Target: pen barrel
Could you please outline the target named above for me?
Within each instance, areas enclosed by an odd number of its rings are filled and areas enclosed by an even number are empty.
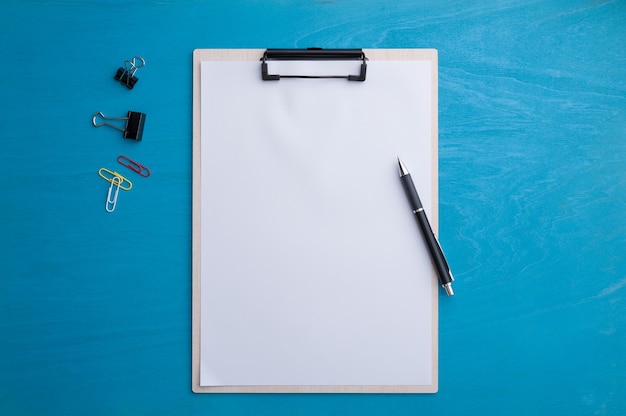
[[[433,232],[410,174],[401,176],[401,181],[404,189],[425,241],[427,248],[429,252],[435,269],[442,285],[451,283],[452,279],[447,262],[440,245]]]
[[[410,174],[407,174],[400,177],[406,195],[409,200],[410,205],[413,211],[417,211],[422,208],[422,204],[413,182]]]
[[[423,209],[422,211],[414,212],[417,221],[423,235],[433,263],[442,285],[444,285],[452,281],[448,265],[440,245],[432,230],[432,229]]]

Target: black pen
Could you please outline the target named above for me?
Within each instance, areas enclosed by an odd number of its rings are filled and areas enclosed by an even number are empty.
[[[448,296],[453,296],[452,282],[454,279],[448,265],[440,245],[433,232],[424,210],[410,174],[400,159],[398,158],[400,177],[403,187],[408,198],[428,248],[434,266],[437,272],[440,281]]]

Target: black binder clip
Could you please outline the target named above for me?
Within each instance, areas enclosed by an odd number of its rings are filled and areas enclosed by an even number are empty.
[[[107,117],[101,112],[96,112],[92,118],[92,123],[96,128],[104,125],[114,128],[123,132],[123,137],[131,140],[141,141],[145,122],[146,114],[139,112],[128,111],[128,115],[125,117]],[[126,120],[124,128],[103,121],[99,123],[95,122],[98,116],[105,120]]]
[[[132,58],[132,60],[124,60],[124,68],[118,68],[114,78],[127,87],[127,88],[132,89],[139,79],[135,75],[135,74],[139,68],[145,66],[145,61],[141,56],[137,56]]]
[[[264,53],[261,59],[262,63],[261,67],[262,75],[262,79],[266,81],[275,81],[284,78],[344,78],[350,81],[366,81],[367,58],[361,49],[331,49],[309,48],[307,49],[267,49]],[[338,60],[362,60],[359,75],[289,75],[269,74],[267,60],[292,61],[323,60],[327,61]]]

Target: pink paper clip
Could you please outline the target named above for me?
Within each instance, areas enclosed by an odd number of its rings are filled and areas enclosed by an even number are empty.
[[[149,169],[145,166],[144,166],[137,162],[132,160],[124,155],[120,155],[117,159],[119,163],[125,166],[135,172],[144,177],[148,177],[151,173]]]

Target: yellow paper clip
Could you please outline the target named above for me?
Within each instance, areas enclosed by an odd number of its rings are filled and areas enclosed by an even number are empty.
[[[113,212],[115,209],[119,191],[121,182],[121,179],[117,176],[112,178],[110,187],[109,188],[107,196],[107,200],[105,204],[105,208],[107,212]],[[115,191],[112,199],[112,191],[115,186]]]
[[[105,168],[100,168],[98,172],[99,176],[113,184],[113,179],[118,178],[120,182],[116,185],[121,189],[127,191],[132,188],[132,182],[120,174]],[[124,185],[126,182],[128,185]]]

